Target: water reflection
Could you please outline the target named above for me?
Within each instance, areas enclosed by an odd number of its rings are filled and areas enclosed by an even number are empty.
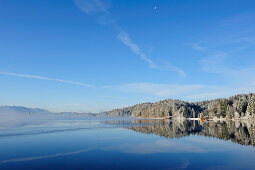
[[[185,136],[194,135],[208,136],[228,141],[229,140],[236,143],[243,145],[250,145],[255,146],[255,125],[251,122],[229,121],[231,122],[216,122],[212,121],[204,122],[194,120],[192,121],[183,121],[173,122],[171,121],[166,123],[166,122],[158,120],[156,124],[153,124],[153,120],[136,120],[131,122],[137,126],[127,126],[126,128],[139,132],[149,134],[154,134],[168,138],[180,138]]]
[[[93,150],[95,148],[86,148],[88,149],[84,149],[76,151],[71,152],[61,153],[50,155],[42,155],[30,157],[15,158],[11,159],[5,160],[0,161],[0,165],[6,163],[13,163],[18,162],[31,161],[43,159],[55,158],[58,157],[67,156],[74,155],[82,153]]]
[[[254,159],[255,155],[255,151],[252,146],[248,147],[235,144],[230,141],[246,145],[253,145],[253,127],[252,123],[244,122],[208,122],[204,123],[197,121],[190,121],[172,122],[161,120],[126,120],[97,121],[93,122],[83,121],[63,121],[49,122],[45,124],[5,129],[0,127],[0,138],[0,169],[41,169],[72,169],[218,169],[254,169],[255,165]],[[216,138],[209,138],[204,136],[218,137]],[[201,167],[201,159],[204,163]],[[229,140],[228,142],[219,139]],[[45,133],[41,133],[42,129]]]

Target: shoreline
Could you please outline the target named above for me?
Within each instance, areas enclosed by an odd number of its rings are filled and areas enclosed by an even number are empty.
[[[192,118],[176,117],[167,118],[161,117],[133,117],[138,119],[153,120],[179,120],[177,121],[184,120],[193,120],[202,121],[201,118]],[[219,118],[215,117],[213,118],[209,118],[205,120],[208,121],[212,121],[216,122],[221,121],[247,121],[252,122],[254,121],[255,123],[255,118],[248,117],[238,118],[231,118],[233,119],[225,118]]]

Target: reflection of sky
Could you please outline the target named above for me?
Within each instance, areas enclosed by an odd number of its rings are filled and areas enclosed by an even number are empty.
[[[85,149],[72,152],[63,153],[59,153],[51,155],[42,155],[30,157],[17,158],[11,159],[0,161],[0,164],[15,162],[31,161],[35,160],[44,159],[58,157],[62,156],[66,156],[78,154],[92,150],[94,148],[89,148]]]
[[[218,139],[209,137],[197,136],[190,136],[186,137],[177,139],[161,138],[153,140],[145,140],[139,143],[126,143],[115,146],[106,147],[103,149],[108,150],[118,150],[124,152],[136,154],[141,154],[164,153],[200,153],[219,152],[217,153],[224,152],[237,152],[241,150],[242,151],[251,152],[251,153],[255,152],[253,147],[251,146],[241,146],[237,144],[235,144],[230,141],[225,141]]]
[[[161,140],[149,141],[151,142],[132,143],[128,143],[122,144],[115,146],[107,147],[104,149],[108,150],[112,150],[112,149],[130,153],[139,154],[143,154],[162,153],[203,153],[207,151],[195,145],[184,143],[174,140],[163,140],[159,139]]]
[[[220,169],[225,168],[234,169],[232,168],[240,169],[242,165],[245,170],[255,166],[253,159],[255,156],[255,149],[250,146],[244,146],[232,143],[231,141],[226,141],[214,138],[193,135],[180,138],[175,138],[171,139],[162,137],[152,134],[137,133],[131,130],[120,128],[109,128],[103,124],[99,129],[99,124],[90,124],[90,128],[73,131],[61,131],[50,133],[22,135],[0,138],[0,169],[5,169],[17,167],[24,167],[29,164],[35,168],[40,165],[46,162],[55,166],[62,167],[67,167],[74,164],[80,167],[91,169],[92,168],[98,169],[109,166],[113,169],[119,169],[125,165],[127,169],[169,169],[176,168],[181,169],[190,168],[201,169],[201,159],[206,166],[202,169]]]

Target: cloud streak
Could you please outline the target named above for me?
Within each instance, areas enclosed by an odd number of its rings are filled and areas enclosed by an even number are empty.
[[[228,58],[228,54],[226,53],[216,53],[218,54],[214,54],[208,57],[204,58],[200,61],[202,65],[202,68],[206,71],[213,73],[222,73],[227,72],[225,67],[223,67],[223,63],[226,58]]]
[[[191,45],[190,43],[191,48],[196,49],[194,50],[202,51],[202,52],[206,51],[205,48],[196,43],[192,43]]]
[[[132,52],[140,56],[142,60],[143,60],[148,63],[151,68],[156,68],[156,66],[152,60],[147,57],[146,56],[145,54],[141,52],[141,50],[138,46],[137,44],[136,44],[132,41],[127,33],[128,32],[122,31],[121,30],[117,37],[118,39],[119,40],[125,45],[129,47]]]
[[[230,61],[232,57],[231,52],[229,53],[218,53],[205,58],[200,61],[202,65],[202,69],[207,72],[212,73],[218,74],[222,76],[226,79],[230,80],[233,84],[236,84],[245,83],[245,85],[253,84],[252,83],[252,81],[255,81],[255,79],[253,75],[255,74],[255,67],[253,66],[246,67],[242,68],[238,68],[230,65],[228,68],[227,64],[229,59]]]
[[[152,95],[159,97],[163,97],[176,96],[181,95],[199,90],[205,87],[202,85],[185,85],[169,84],[165,84],[147,83],[128,83],[130,84],[125,84],[117,86],[105,86],[105,88],[113,89],[125,92],[131,92],[147,94]]]
[[[143,53],[138,45],[132,41],[128,33],[122,30],[121,30],[118,35],[117,38],[119,40],[125,45],[129,47],[132,52],[137,55],[141,57],[140,58],[148,64],[150,68],[160,70],[166,71],[170,71],[178,73],[180,76],[185,77],[186,77],[186,73],[180,68],[174,65],[164,61],[162,61],[163,65],[159,65],[157,64],[149,58]]]
[[[165,61],[161,60],[162,64],[158,69],[168,71],[172,71],[177,73],[181,76],[185,78],[187,76],[185,72],[185,71],[178,67],[172,64]]]
[[[101,13],[108,13],[108,10],[110,7],[111,6],[109,1],[107,0],[102,1],[100,0],[74,0],[75,5],[85,13],[85,14],[90,15]]]
[[[107,86],[101,87],[104,88],[120,91],[122,92],[142,94],[144,97],[144,94],[149,95],[149,97],[144,99],[147,101],[151,101],[156,99],[159,100],[166,98],[176,98],[192,102],[211,99],[222,98],[232,96],[236,94],[243,94],[253,92],[255,91],[255,86],[254,82],[250,84],[247,84],[241,88],[240,89],[240,85],[234,85],[233,87],[225,86],[219,86],[203,84],[166,84],[148,83],[144,82],[136,83],[130,83],[118,85]]]
[[[0,72],[1,75],[5,75],[15,77],[26,78],[33,79],[46,80],[50,81],[54,81],[62,83],[72,84],[81,86],[86,87],[92,88],[95,86],[88,84],[76,81],[65,80],[53,78],[41,76],[35,75],[25,74],[21,74],[9,72]]]
[[[174,65],[172,65],[168,64],[168,66],[164,66],[162,67],[158,65],[152,60],[144,53],[142,51],[140,47],[130,38],[129,34],[120,27],[117,23],[112,20],[112,18],[107,18],[111,21],[108,22],[114,26],[114,27],[118,32],[117,39],[125,45],[135,54],[139,56],[143,61],[147,63],[150,68],[160,70],[176,72],[177,73],[183,77],[186,77],[186,73],[180,68]],[[109,0],[101,1],[103,0],[74,0],[74,2],[79,9],[87,15],[99,14],[103,15],[108,14],[110,14],[109,10],[111,5],[110,4]]]

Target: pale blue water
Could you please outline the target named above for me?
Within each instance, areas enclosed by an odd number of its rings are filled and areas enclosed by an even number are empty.
[[[164,122],[156,121],[108,121],[106,122],[93,120],[95,121],[53,121],[14,127],[4,127],[0,128],[0,169],[103,169],[255,169],[255,151],[250,127],[239,126],[210,124],[192,123],[187,126],[187,122],[183,123]],[[231,139],[222,139],[222,129],[227,129],[225,138],[231,136]],[[236,134],[229,134],[233,127],[236,127]],[[240,141],[238,135],[244,135],[243,141]],[[246,127],[250,135],[243,134]],[[212,137],[213,132],[217,132],[218,137]]]

